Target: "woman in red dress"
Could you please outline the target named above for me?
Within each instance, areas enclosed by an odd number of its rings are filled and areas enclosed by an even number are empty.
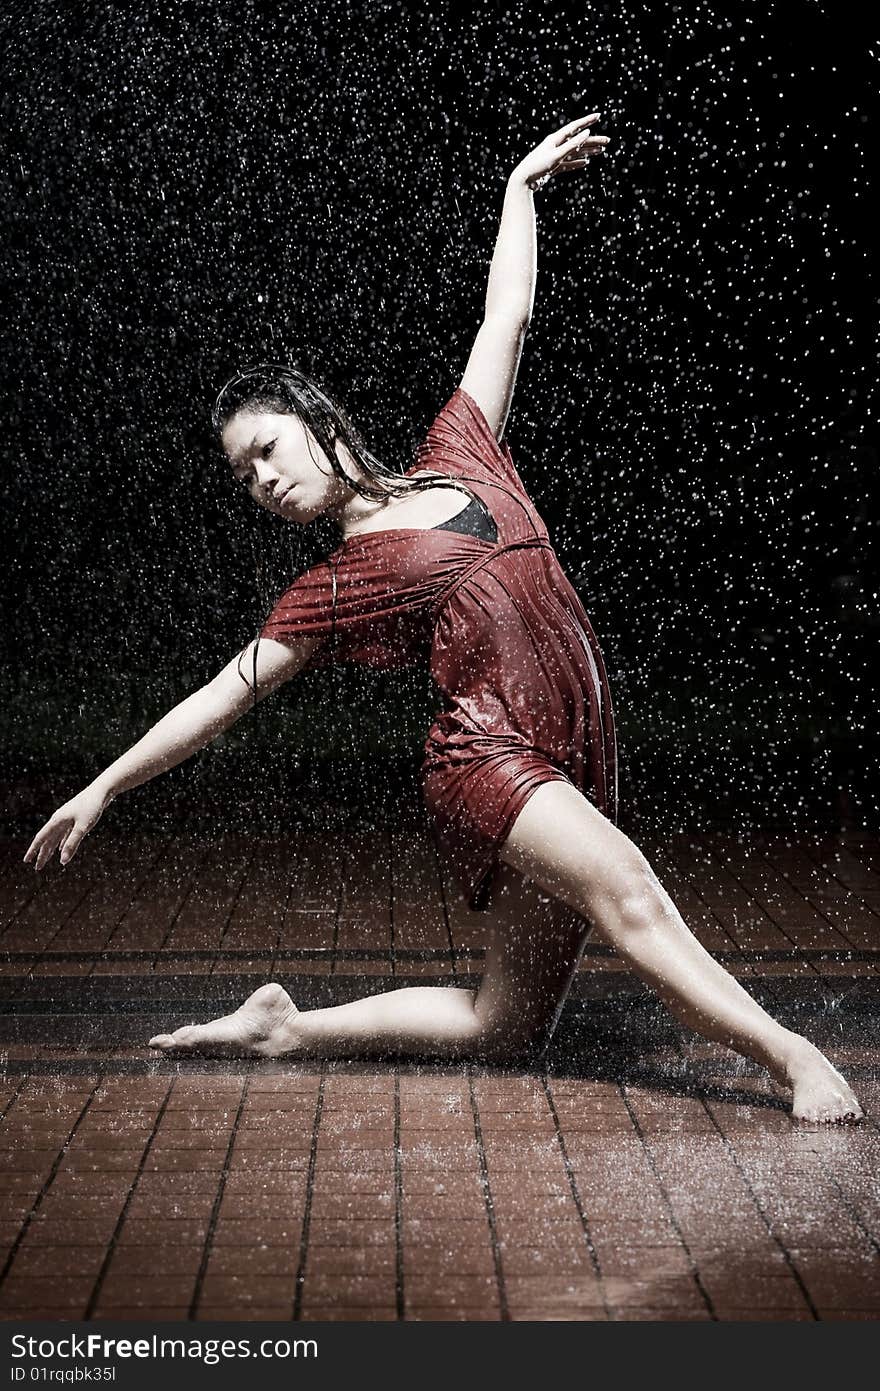
[[[261,986],[233,1015],[152,1038],[150,1046],[165,1051],[277,1056],[431,1055],[497,1057],[546,1041],[555,1025],[591,926],[651,985],[683,1024],[760,1062],[791,1092],[793,1117],[817,1121],[858,1120],[862,1110],[845,1080],[811,1043],[777,1024],[694,938],[642,853],[616,826],[617,780],[613,708],[599,644],[502,439],[533,299],[535,272],[534,190],[558,172],[581,169],[608,141],[594,131],[596,112],[553,133],[524,158],[508,182],[481,327],[460,385],[435,419],[410,471],[393,474],[368,452],[339,407],[296,369],[266,364],[235,377],[219,395],[213,417],[230,464],[259,504],[300,526],[328,515],[342,532],[339,547],[297,579],[280,598],[256,639],[209,684],[179,705],[39,830],[25,857],[41,869],[56,850],[65,864],[115,795],[182,761],[244,714],[249,705],[304,669],[350,661],[388,668],[425,661],[445,699],[428,736],[422,775],[425,803],[472,908],[488,910],[486,966],[478,991],[444,987],[403,988],[327,1009],[300,1012],[280,984]]]

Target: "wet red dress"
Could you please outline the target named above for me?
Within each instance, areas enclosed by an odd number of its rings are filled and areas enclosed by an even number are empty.
[[[595,633],[577,595],[560,566],[543,523],[520,480],[506,442],[499,443],[474,399],[458,387],[433,423],[408,474],[427,469],[462,481],[496,521],[497,542],[441,529],[396,528],[353,536],[296,580],[277,602],[259,635],[282,642],[309,634],[321,637],[305,669],[352,661],[386,669],[427,662],[446,703],[428,733],[422,770],[424,800],[441,842],[474,910],[488,907],[499,848],[531,793],[547,780],[569,781],[614,822],[617,812],[617,764],[614,716],[605,668]]]

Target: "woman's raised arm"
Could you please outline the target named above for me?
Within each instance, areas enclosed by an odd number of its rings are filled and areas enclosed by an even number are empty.
[[[489,274],[484,315],[460,385],[477,403],[496,437],[500,440],[508,416],[525,336],[531,318],[536,278],[536,234],[533,192],[557,173],[584,168],[591,156],[603,150],[609,139],[591,131],[600,113],[591,113],[551,134],[526,156],[514,170],[507,183],[500,225]]]
[[[123,791],[136,787],[184,761],[236,722],[253,704],[254,643],[227,664],[214,679],[175,706],[140,739],[85,788],[56,811],[35,836],[24,857],[24,862],[34,862],[37,872],[45,866],[57,848],[63,865],[71,859],[85,835],[95,826],[108,805]],[[290,645],[266,638],[260,641],[256,660],[257,699],[263,698],[297,673],[305,664],[319,639],[310,636]],[[247,684],[242,675],[242,668],[248,677]]]

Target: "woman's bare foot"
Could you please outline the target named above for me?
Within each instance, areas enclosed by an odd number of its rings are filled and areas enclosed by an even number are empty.
[[[197,1053],[202,1055],[227,1057],[254,1056],[271,1059],[292,1051],[294,1044],[292,1024],[298,1012],[289,995],[279,984],[271,983],[259,988],[232,1014],[213,1020],[206,1024],[185,1026],[170,1034],[159,1034],[149,1040],[149,1046],[167,1052]]]
[[[778,1085],[792,1092],[792,1119],[812,1123],[839,1123],[860,1121],[865,1117],[856,1097],[844,1078],[818,1049],[804,1038],[795,1035],[795,1043],[785,1065],[772,1074]]]

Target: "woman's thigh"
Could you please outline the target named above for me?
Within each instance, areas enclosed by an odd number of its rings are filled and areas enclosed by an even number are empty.
[[[527,877],[569,909],[600,926],[604,909],[641,890],[654,876],[647,861],[631,840],[571,784],[557,780],[538,786],[521,811],[499,853],[502,862]]]
[[[590,929],[590,924],[509,865],[503,863],[496,872],[491,910],[485,914],[489,931],[482,983],[475,1004],[484,1039],[496,1037],[502,1048],[514,1042],[533,1044],[545,1042],[551,1034],[572,981]]]

